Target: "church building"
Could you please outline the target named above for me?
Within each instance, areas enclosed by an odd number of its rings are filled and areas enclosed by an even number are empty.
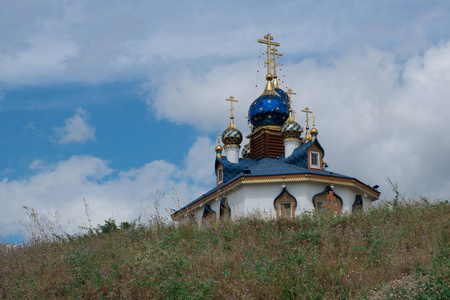
[[[317,214],[328,210],[336,214],[349,213],[370,208],[373,202],[381,196],[376,186],[372,187],[353,177],[340,174],[327,170],[327,165],[324,160],[325,151],[318,139],[318,131],[315,126],[315,117],[307,106],[303,111],[306,115],[306,128],[303,136],[303,129],[295,119],[291,104],[292,90],[283,91],[279,86],[276,73],[276,57],[282,56],[277,51],[278,43],[274,42],[272,35],[268,34],[259,43],[267,45],[267,64],[266,86],[261,95],[250,104],[248,115],[251,126],[251,132],[247,137],[249,141],[243,148],[240,156],[240,151],[243,135],[234,124],[233,103],[238,101],[231,96],[228,100],[231,104],[231,113],[229,126],[221,133],[222,145],[218,136],[218,143],[215,149],[216,155],[215,162],[216,186],[206,193],[173,213],[172,220],[182,222],[195,220],[200,223],[202,219],[232,219],[256,213],[273,218],[293,218],[306,211],[313,211]],[[312,118],[312,128],[308,127]]]

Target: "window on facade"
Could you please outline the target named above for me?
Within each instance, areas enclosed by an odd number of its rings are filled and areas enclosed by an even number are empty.
[[[355,200],[352,206],[352,212],[356,212],[364,210],[363,209],[363,203],[362,196],[363,195],[359,194],[357,196],[356,194]]]
[[[231,216],[231,209],[228,203],[227,198],[223,198],[221,199],[220,208],[220,218],[223,220],[230,220]]]
[[[320,160],[319,153],[317,152],[311,151],[310,154],[310,167],[313,168],[320,169]]]
[[[296,201],[294,197],[284,188],[280,195],[274,200],[274,204],[276,211],[276,217],[277,219],[282,218],[293,218],[296,205]]]
[[[291,203],[289,202],[280,202],[279,205],[280,216],[283,218],[291,218],[292,216],[292,210]]]
[[[313,201],[315,208],[316,214],[319,214],[325,212],[331,212],[336,215],[343,213],[342,212],[342,199],[336,194],[334,192],[331,188],[327,187],[324,192],[318,194],[313,197]]]
[[[223,168],[219,168],[218,170],[217,177],[217,184],[221,184],[223,181]]]
[[[204,221],[208,221],[213,220],[216,218],[216,212],[213,210],[211,208],[209,204],[205,204],[204,209],[203,215],[202,217]]]

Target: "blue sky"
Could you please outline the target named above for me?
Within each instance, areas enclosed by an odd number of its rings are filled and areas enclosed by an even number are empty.
[[[296,93],[293,106],[298,111],[307,106],[316,114],[319,138],[326,151],[325,159],[333,171],[355,177],[371,185],[380,184],[383,197],[390,199],[393,195],[385,178],[390,177],[407,197],[449,198],[450,124],[447,115],[450,110],[450,4],[446,1],[284,1],[279,4],[266,1],[197,1],[193,2],[171,1],[32,1],[2,1],[0,5],[0,190],[0,235],[7,241],[19,241],[21,237],[19,220],[27,220],[23,205],[35,208],[42,216],[58,210],[64,230],[73,233],[88,220],[82,200],[88,201],[94,226],[111,216],[121,221],[155,213],[153,202],[156,190],[166,193],[161,202],[161,214],[168,207],[176,207],[171,190],[175,188],[183,205],[214,186],[214,158],[215,134],[227,128],[229,115],[227,99],[231,94],[240,101],[235,105],[236,126],[246,135],[249,131],[245,118],[250,104],[261,92],[264,85],[263,48],[256,41],[270,32],[280,44],[282,87],[291,87]]]

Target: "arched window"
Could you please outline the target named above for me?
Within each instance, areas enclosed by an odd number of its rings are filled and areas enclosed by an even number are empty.
[[[363,209],[363,201],[362,196],[363,195],[359,194],[357,196],[356,194],[355,200],[352,206],[352,212],[356,212],[364,210]]]
[[[214,220],[216,215],[216,212],[213,210],[211,208],[209,204],[205,204],[204,209],[204,210],[202,218],[204,220]]]
[[[217,185],[219,185],[223,183],[223,168],[222,166],[218,168],[217,175]]]
[[[231,217],[231,209],[228,203],[227,198],[223,198],[221,199],[220,208],[220,218],[223,220],[229,220]]]
[[[287,187],[283,187],[283,189],[280,194],[276,197],[274,201],[274,205],[276,212],[276,217],[277,219],[284,218],[294,218],[295,214],[295,209],[297,205],[297,202],[294,196],[289,193],[286,188]]]
[[[342,212],[342,199],[339,195],[335,194],[331,187],[327,186],[325,190],[321,193],[317,194],[313,197],[313,202],[315,209],[316,215],[322,213],[320,212],[329,211],[334,212],[334,214],[341,214]]]

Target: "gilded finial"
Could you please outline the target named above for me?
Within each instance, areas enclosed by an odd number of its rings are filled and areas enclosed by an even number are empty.
[[[273,78],[271,71],[272,67],[271,66],[272,59],[271,58],[271,46],[280,46],[280,44],[275,42],[272,42],[273,38],[270,34],[269,32],[268,34],[264,36],[264,40],[258,39],[258,42],[263,44],[267,44],[267,49],[266,53],[268,58],[266,62],[268,70],[268,72],[266,76],[267,83],[266,88],[267,91],[273,91],[273,87],[271,82]]]
[[[289,109],[289,117],[288,119],[284,124],[281,129],[281,134],[285,140],[288,139],[292,140],[299,141],[301,134],[303,130],[300,125],[296,122],[293,115],[293,111],[291,107],[292,105],[292,95],[296,95],[296,93],[293,93],[292,89],[288,89],[287,95],[288,99]]]
[[[225,100],[228,101],[231,103],[231,107],[230,112],[231,112],[230,121],[230,125],[233,124],[234,124],[233,121],[234,118],[233,113],[234,108],[233,107],[233,102],[238,102],[233,96],[229,96],[231,97]]]
[[[315,121],[316,117],[314,115],[311,117],[313,120],[313,126],[310,132],[313,140],[315,140],[315,138],[316,138],[318,134],[318,130],[315,127]]]
[[[292,111],[292,107],[291,103],[292,103],[291,95],[296,95],[296,93],[294,93],[293,94],[292,89],[289,88],[287,91],[288,91],[289,99],[288,105],[289,103],[289,110],[291,114]]]
[[[306,113],[306,117],[307,131],[309,128],[309,119],[308,115],[309,113],[313,113],[312,110],[311,112],[307,106],[304,110],[301,111]]]
[[[217,146],[215,148],[216,156],[219,158],[221,158],[222,151],[223,149],[221,145],[220,144],[220,138],[221,134],[219,133],[215,134],[217,135]]]
[[[216,134],[217,138],[218,145],[220,145],[220,138],[221,134],[219,132]]]
[[[277,78],[276,69],[278,66],[276,63],[276,59],[277,55],[279,57],[284,55],[282,54],[277,52],[277,50],[275,47],[271,49],[271,53],[273,57],[271,60],[272,62],[273,60],[273,67],[272,65],[273,73],[273,87],[275,88],[279,88],[278,81],[277,83]]]
[[[306,113],[306,121],[305,121],[307,126],[306,127],[306,131],[304,139],[305,143],[306,142],[310,140],[311,140],[311,136],[309,132],[309,119],[308,115],[309,113],[313,113],[314,112],[310,111],[308,107],[301,111]]]

